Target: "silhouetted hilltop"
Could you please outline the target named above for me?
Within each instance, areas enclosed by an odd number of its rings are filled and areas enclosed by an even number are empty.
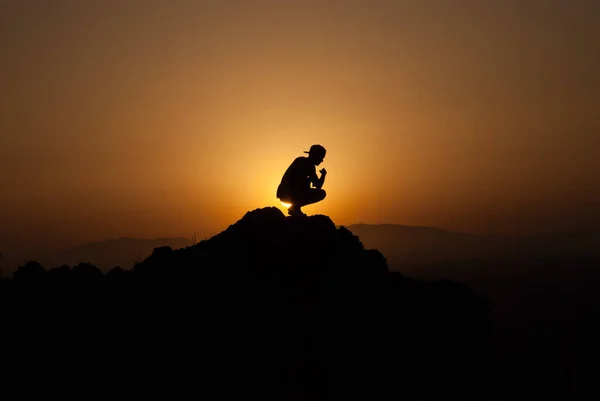
[[[336,229],[335,224],[327,216],[319,215],[297,219],[286,217],[278,208],[272,207],[248,212],[244,217],[221,233],[194,246],[175,250],[165,247],[156,248],[150,257],[134,266],[134,271],[139,272],[155,269],[165,271],[175,268],[184,269],[194,273],[218,275],[225,272],[229,275],[234,271],[241,274],[253,274],[264,275],[290,273],[307,274],[311,273],[352,274],[372,275],[376,273],[381,274],[388,270],[384,257],[376,250],[365,250],[358,238],[345,228]]]
[[[389,271],[380,251],[365,249],[359,238],[343,227],[337,228],[327,216],[287,217],[276,207],[252,210],[220,234],[187,248],[160,247],[130,270],[115,268],[105,274],[89,263],[46,269],[34,261],[19,267],[12,280],[1,281],[1,299],[9,332],[2,332],[20,359],[32,364],[48,360],[66,362],[72,376],[85,381],[107,363],[128,370],[127,380],[114,379],[107,386],[124,385],[142,391],[156,392],[156,387],[202,395],[235,395],[260,399],[326,399],[356,396],[372,399],[418,395],[419,399],[473,399],[487,385],[486,367],[494,361],[490,350],[491,312],[487,301],[462,284],[445,281],[420,282]],[[42,343],[31,340],[32,334],[45,339]]]

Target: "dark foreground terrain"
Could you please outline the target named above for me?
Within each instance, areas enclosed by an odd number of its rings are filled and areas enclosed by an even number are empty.
[[[45,396],[168,396],[204,397],[208,399],[254,399],[299,400],[354,399],[479,400],[547,398],[586,398],[597,394],[598,344],[597,292],[591,292],[566,315],[578,329],[568,332],[574,345],[566,356],[551,345],[564,334],[544,325],[548,320],[533,313],[522,320],[520,330],[499,336],[494,323],[492,303],[461,283],[446,281],[418,281],[390,271],[380,251],[365,249],[357,237],[325,216],[286,218],[276,207],[249,211],[241,220],[213,238],[183,249],[156,248],[152,255],[129,271],[117,267],[105,274],[90,264],[47,269],[33,261],[18,268],[13,278],[0,280],[2,366],[3,392],[40,392]],[[535,302],[558,302],[551,295]],[[556,313],[566,313],[559,299]]]

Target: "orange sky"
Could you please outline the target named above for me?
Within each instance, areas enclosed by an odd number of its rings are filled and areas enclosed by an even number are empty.
[[[584,230],[600,228],[600,46],[600,5],[594,1],[523,0],[357,1],[87,1],[0,1],[0,248],[30,250],[116,237],[209,236],[227,227],[253,208],[277,205],[276,186],[289,163],[316,142],[329,150],[323,165],[328,171],[325,202],[305,208],[306,213],[326,213],[338,224],[381,222],[431,226],[470,232],[526,232],[546,230]]]

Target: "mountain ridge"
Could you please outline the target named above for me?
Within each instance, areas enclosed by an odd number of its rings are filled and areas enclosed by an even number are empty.
[[[175,387],[197,395],[224,393],[241,398],[284,400],[313,400],[344,399],[356,394],[373,400],[389,395],[421,394],[428,399],[470,398],[486,381],[483,371],[491,322],[490,307],[486,299],[461,283],[445,281],[421,282],[390,271],[381,252],[364,246],[358,237],[344,227],[338,228],[328,216],[287,217],[277,208],[254,209],[219,234],[185,248],[159,247],[129,270],[115,267],[104,273],[89,263],[46,269],[35,261],[19,267],[12,279],[0,279],[0,303],[5,311],[3,323],[12,330],[0,331],[0,342],[13,344],[2,357],[8,367],[13,359],[31,364],[59,359],[67,368],[59,373],[81,383],[97,375],[105,363],[126,367],[129,375],[103,383],[103,388],[121,392],[123,386],[154,393],[159,385],[170,391]],[[448,366],[459,358],[468,367],[455,375],[448,375]],[[475,384],[453,386],[465,374]],[[179,361],[183,358],[194,362],[192,370]],[[32,332],[45,341],[30,341]],[[439,386],[426,386],[433,379]]]
[[[367,246],[379,249],[393,264],[412,263],[427,263],[445,261],[499,259],[548,259],[557,258],[561,259],[600,258],[600,232],[582,232],[578,233],[554,232],[521,235],[495,234],[474,234],[449,231],[432,227],[416,227],[392,224],[361,224],[344,226],[360,237]]]
[[[287,217],[277,210],[267,208],[252,210],[219,234],[186,248],[159,247],[129,270],[115,267],[105,274],[89,263],[46,269],[35,261],[19,267],[12,279],[0,278],[0,301],[6,330],[0,331],[0,342],[11,345],[3,355],[3,364],[15,372],[14,366],[25,363],[30,367],[60,359],[66,369],[40,369],[44,373],[92,385],[107,363],[125,369],[128,375],[116,375],[101,385],[109,393],[126,390],[156,394],[159,389],[171,394],[174,389],[200,396],[215,393],[269,400],[321,400],[357,398],[372,399],[507,399],[515,394],[552,396],[560,393],[566,374],[548,382],[548,375],[562,370],[547,364],[556,355],[567,357],[585,391],[597,391],[594,379],[595,365],[585,352],[598,346],[596,332],[585,329],[597,326],[598,285],[593,276],[583,279],[580,296],[573,298],[550,287],[527,287],[509,332],[499,331],[493,319],[494,307],[487,297],[463,282],[444,279],[418,280],[390,268],[384,254],[366,244],[346,227],[337,227],[327,216]],[[570,334],[564,338],[553,335],[558,328]]]

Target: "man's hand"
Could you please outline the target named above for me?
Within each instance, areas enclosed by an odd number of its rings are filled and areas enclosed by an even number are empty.
[[[326,169],[324,168],[319,171],[322,175],[326,175],[327,173]]]

